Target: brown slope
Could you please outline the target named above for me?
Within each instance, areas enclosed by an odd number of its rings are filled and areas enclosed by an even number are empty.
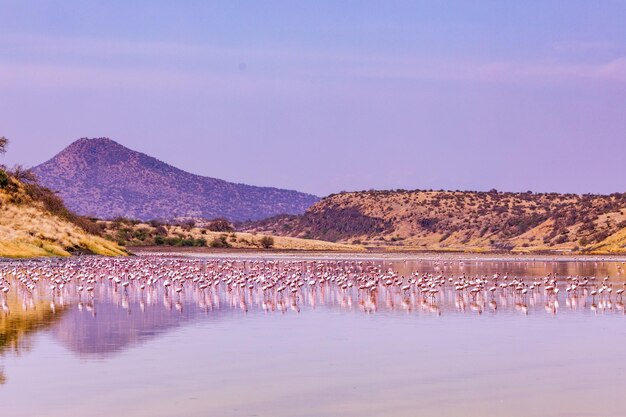
[[[73,143],[52,159],[34,168],[36,174],[44,185],[59,192],[69,207],[78,213],[103,218],[112,218],[120,216],[144,220],[157,218],[168,219],[179,217],[199,217],[208,218],[225,217],[232,220],[259,219],[283,213],[299,214],[319,199],[315,196],[294,191],[232,183],[218,179],[191,174],[144,154],[129,149],[107,138],[89,139],[83,138]]]
[[[258,222],[246,223],[238,227],[242,230],[254,231],[343,242],[354,242],[377,246],[392,246],[428,250],[564,250],[601,248],[606,252],[626,252],[623,238],[619,238],[626,226],[626,194],[599,195],[547,194],[487,192],[407,191],[369,191],[336,194],[323,199],[314,205],[303,216],[282,216]]]
[[[23,258],[49,256],[68,256],[72,254],[89,253],[111,256],[126,255],[125,249],[119,246],[114,242],[89,233],[84,220],[67,211],[62,202],[50,192],[42,189],[36,184],[24,184],[12,177],[7,186],[0,188],[0,257]]]

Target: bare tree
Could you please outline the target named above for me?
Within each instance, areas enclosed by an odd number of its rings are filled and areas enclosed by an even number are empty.
[[[35,174],[31,169],[27,169],[20,165],[16,165],[13,169],[11,173],[12,176],[19,181],[25,183],[37,183],[37,178]]]
[[[0,136],[0,154],[2,154],[6,153],[6,148],[9,142],[10,141],[6,138],[2,136],[1,138]]]

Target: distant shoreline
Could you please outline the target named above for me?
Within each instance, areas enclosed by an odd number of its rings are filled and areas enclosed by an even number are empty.
[[[162,246],[138,246],[127,248],[132,256],[148,256],[152,255],[212,258],[224,258],[247,259],[254,258],[277,259],[300,259],[313,260],[317,259],[356,260],[423,261],[488,262],[618,262],[626,264],[626,254],[563,254],[557,253],[545,254],[486,253],[431,251],[389,251],[382,249],[363,252],[359,251],[299,250],[271,249],[190,247]],[[99,255],[85,254],[69,257],[24,257],[18,258],[0,257],[0,263],[17,261],[26,262],[36,260],[65,259],[70,260],[85,256],[103,256]]]
[[[626,254],[620,255],[584,255],[562,254],[521,254],[499,253],[441,252],[395,251],[373,250],[366,252],[293,250],[229,249],[201,248],[195,247],[189,248],[154,246],[149,247],[136,247],[128,248],[132,254],[139,256],[155,255],[186,256],[192,256],[212,258],[245,258],[249,257],[273,259],[291,259],[295,258],[310,259],[327,259],[394,260],[429,261],[448,260],[468,262],[475,261],[493,261],[548,262],[552,261],[561,262],[619,262],[626,263]]]

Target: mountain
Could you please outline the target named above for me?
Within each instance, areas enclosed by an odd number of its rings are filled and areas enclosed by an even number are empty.
[[[129,149],[107,138],[88,139],[84,138],[76,141],[50,160],[33,169],[42,184],[58,192],[70,209],[80,214],[101,218],[114,218],[120,216],[141,220],[158,219],[170,220],[179,217],[215,218],[224,217],[230,220],[260,219],[279,214],[300,214],[319,199],[312,195],[294,191],[232,183],[223,180],[191,174],[144,154]]]
[[[280,216],[256,222],[248,222],[237,225],[239,230],[362,244],[373,247],[396,247],[400,249],[458,251],[508,251],[529,252],[552,251],[587,251],[597,253],[626,253],[626,194],[592,195],[522,193],[442,191],[397,191],[372,191],[341,193],[329,196],[316,203],[301,216]]]

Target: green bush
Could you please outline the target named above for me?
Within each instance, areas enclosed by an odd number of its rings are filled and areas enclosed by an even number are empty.
[[[143,241],[147,238],[149,234],[149,230],[147,228],[141,227],[134,231],[133,236],[137,239],[141,241]]]
[[[165,243],[169,246],[180,246],[182,241],[182,239],[178,237],[169,237],[165,239]]]
[[[0,169],[0,189],[4,189],[9,183],[9,178],[5,171]]]
[[[229,248],[233,246],[227,241],[227,235],[220,235],[220,236],[213,239],[210,244],[210,247],[215,248]]]

